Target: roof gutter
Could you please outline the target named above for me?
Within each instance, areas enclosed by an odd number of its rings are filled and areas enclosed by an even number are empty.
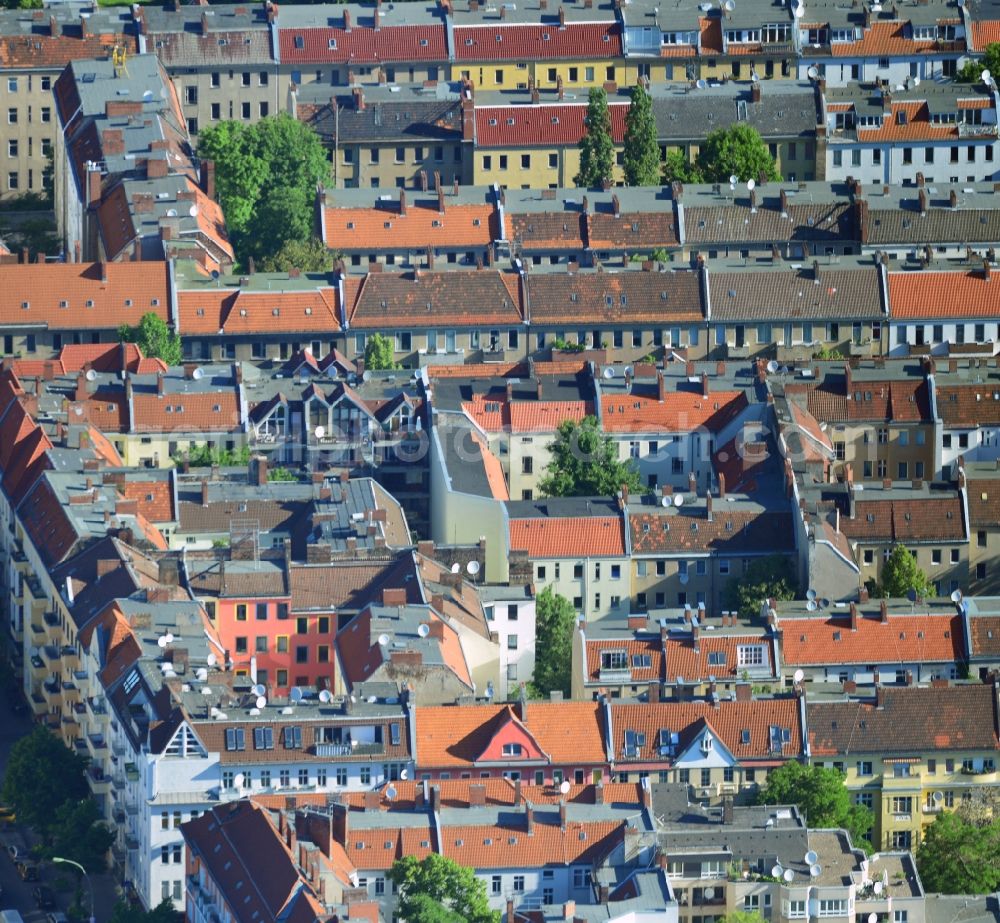
[[[799,713],[800,721],[803,755],[808,759],[811,755],[811,748],[809,742],[807,722],[806,697],[804,693],[798,696]]]

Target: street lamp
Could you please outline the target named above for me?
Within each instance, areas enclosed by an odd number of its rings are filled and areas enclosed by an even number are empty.
[[[51,861],[55,863],[71,865],[78,869],[83,876],[87,884],[89,894],[90,912],[89,923],[95,923],[95,910],[93,890],[89,876],[85,868],[79,863],[70,859],[59,857],[53,857]]]

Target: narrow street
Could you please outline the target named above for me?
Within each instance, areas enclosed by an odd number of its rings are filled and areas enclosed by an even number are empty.
[[[26,923],[44,923],[47,913],[38,909],[32,896],[32,889],[39,883],[49,885],[56,893],[57,910],[65,912],[72,900],[72,889],[75,877],[71,868],[64,870],[47,863],[41,864],[41,882],[22,882],[7,851],[8,845],[16,845],[19,851],[26,853],[37,838],[20,823],[0,830],[3,854],[0,858],[0,909],[18,909]],[[11,749],[19,738],[30,732],[33,725],[29,714],[14,714],[8,692],[0,687],[0,778],[5,770]],[[117,899],[117,886],[111,874],[90,875],[94,891],[96,921],[106,923]],[[62,893],[55,888],[55,881],[64,877],[70,884]]]

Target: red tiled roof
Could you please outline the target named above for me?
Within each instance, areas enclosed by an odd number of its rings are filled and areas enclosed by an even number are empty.
[[[446,205],[444,213],[439,212],[436,204],[432,207],[414,204],[408,205],[406,215],[400,215],[398,202],[392,202],[389,208],[325,208],[325,242],[330,249],[349,250],[360,248],[371,249],[375,242],[383,239],[379,246],[398,248],[424,248],[428,246],[486,247],[497,236],[496,217],[493,207],[489,205]]]
[[[682,509],[658,510],[654,513],[634,512],[629,517],[633,554],[675,554],[687,552],[727,554],[747,553],[765,545],[774,553],[794,551],[794,529],[791,513],[775,509],[746,510],[730,509],[725,502],[715,501],[712,520],[708,520],[704,508],[686,506]]]
[[[971,650],[972,656],[989,657],[997,657],[1000,653],[1000,616],[977,616],[970,619]]]
[[[625,639],[587,639],[587,676],[589,681],[596,682],[600,680],[601,660],[602,651],[624,651],[627,655],[631,678],[630,682],[638,683],[663,680],[663,652],[659,637],[655,638]],[[648,656],[650,660],[650,667],[635,665],[632,658]]]
[[[611,742],[618,759],[623,755],[625,731],[631,730],[646,734],[647,749],[639,752],[638,759],[665,762],[669,757],[659,755],[659,736],[662,729],[679,735],[674,755],[679,755],[700,731],[707,724],[736,759],[742,761],[798,757],[802,752],[802,734],[798,699],[787,697],[736,702],[724,700],[715,705],[705,701],[631,704],[611,704],[612,724],[617,739]],[[790,730],[790,739],[784,743],[780,754],[772,750],[770,731],[772,725]],[[744,731],[749,732],[744,744]]]
[[[567,23],[563,27],[556,24],[503,24],[464,26],[455,26],[454,31],[455,60],[466,62],[478,61],[539,60],[566,58],[576,59],[585,58],[603,59],[622,56],[622,39],[620,26],[613,21],[605,22]]]
[[[321,286],[311,290],[257,291],[206,288],[178,291],[178,307],[179,329],[182,334],[217,334],[221,332],[228,335],[272,333],[276,330],[324,333],[334,333],[340,329],[334,288]]]
[[[711,392],[708,397],[689,392],[668,393],[664,402],[642,395],[602,395],[602,420],[605,433],[667,432],[687,432],[698,427],[716,431],[725,426],[747,407],[747,398],[743,391]]]
[[[472,765],[486,749],[496,733],[498,722],[505,725],[510,706],[504,704],[421,707],[416,707],[417,764],[424,769]],[[522,723],[554,765],[602,765],[605,761],[603,707],[600,703],[571,701],[553,702],[528,702],[526,719]],[[512,765],[517,763],[517,757],[509,759]]]
[[[104,33],[85,37],[59,34],[54,36],[36,33],[30,35],[12,34],[0,36],[0,68],[62,69],[70,61],[80,59],[106,58],[115,45],[123,45],[131,56],[136,50],[136,37],[122,34]]]
[[[867,129],[859,128],[856,133],[860,142],[890,141],[902,142],[907,141],[936,140],[960,137],[957,124],[939,124],[931,122],[928,103],[921,101],[891,103],[891,113],[884,118],[880,127]],[[834,49],[847,48],[856,54],[856,44],[850,45],[833,44]]]
[[[512,550],[526,551],[531,559],[556,558],[584,558],[606,556],[623,556],[625,552],[622,519],[617,516],[595,516],[583,518],[556,517],[510,520],[510,546]]]
[[[971,24],[971,33],[969,37],[970,50],[980,52],[985,51],[987,45],[1000,42],[1000,20],[974,20]]]
[[[666,682],[673,682],[680,676],[686,681],[705,681],[711,676],[726,678],[739,676],[741,671],[738,661],[738,647],[746,645],[762,646],[766,652],[767,675],[773,676],[775,671],[770,640],[766,634],[746,635],[719,635],[702,632],[699,638],[697,650],[690,635],[668,637],[666,644]],[[720,658],[724,658],[722,663],[718,662]]]
[[[557,103],[552,104],[492,106],[477,106],[475,110],[477,148],[537,146],[577,145],[585,132],[586,104]],[[624,103],[611,103],[609,107],[612,138],[618,144],[623,143],[628,105]]]
[[[1000,478],[989,478],[971,477],[968,481],[967,492],[970,527],[990,529],[995,529],[1000,521]]]
[[[921,319],[1000,318],[1000,286],[986,280],[981,271],[959,272],[940,272],[923,270],[919,272],[889,272],[889,292],[890,314],[893,319]]]
[[[211,393],[177,393],[164,395],[135,393],[132,402],[134,416],[132,427],[133,432],[231,432],[241,427],[238,398],[235,391],[227,389]]]
[[[116,329],[124,324],[136,325],[144,314],[151,312],[168,321],[168,264],[164,262],[127,262],[123,263],[84,263],[0,264],[0,326],[43,325],[53,330]],[[102,265],[107,281],[102,283]]]
[[[348,31],[341,28],[291,28],[278,30],[278,41],[281,61],[286,64],[317,64],[344,63],[354,66],[377,65],[385,62],[446,61],[448,57],[444,25],[429,25],[385,26],[377,29],[357,26]]]
[[[462,410],[485,432],[497,433],[509,430],[513,432],[554,432],[563,421],[570,420],[578,421],[593,413],[592,403],[584,401],[508,400],[504,397],[475,394],[471,401],[462,402]]]
[[[876,22],[864,29],[862,39],[851,42],[831,44],[831,52],[834,57],[891,57],[895,56],[908,57],[919,54],[940,53],[941,44],[933,40],[919,40],[906,36],[910,26],[909,21],[896,20],[889,22]]]
[[[957,386],[937,385],[937,409],[942,420],[946,426],[976,428],[983,426],[1000,424],[1000,392],[994,383],[969,383]]]
[[[838,617],[784,619],[779,623],[783,632],[782,655],[785,665],[834,664],[860,663],[869,664],[889,664],[955,662],[965,659],[961,616],[890,615],[887,623],[859,615],[857,631],[852,631],[850,618]]]
[[[721,17],[699,18],[701,34],[700,49],[701,55],[723,55],[722,28]]]
[[[168,480],[163,479],[152,481],[126,481],[118,487],[127,500],[136,500],[140,514],[150,521],[157,523],[164,523],[172,521],[176,518],[173,506],[173,492]]]

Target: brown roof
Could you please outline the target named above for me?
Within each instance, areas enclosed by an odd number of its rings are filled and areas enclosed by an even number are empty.
[[[358,611],[370,602],[380,600],[382,591],[387,588],[403,588],[407,592],[407,604],[418,604],[422,601],[418,581],[406,578],[414,572],[412,554],[402,554],[391,561],[348,561],[319,565],[293,565],[289,572],[293,611],[311,611],[351,610]]]
[[[792,516],[787,511],[747,510],[728,509],[722,500],[715,504],[712,521],[708,521],[703,510],[693,510],[688,507],[663,512],[630,514],[629,519],[633,552],[637,554],[699,552],[711,551],[721,554],[741,554],[766,547],[771,552],[791,551],[794,547]]]
[[[971,528],[992,530],[997,528],[1000,518],[1000,477],[995,478],[969,478],[967,488],[969,519]]]
[[[630,272],[557,274],[536,273],[527,279],[532,323],[580,323],[585,318],[587,323],[598,322],[620,324],[693,321],[700,322],[703,318],[700,278],[698,272],[686,271],[665,273],[628,271]]]
[[[877,318],[882,316],[882,302],[877,269],[839,270],[822,266],[816,281],[812,270],[722,272],[710,273],[712,317],[718,320],[763,321],[793,321],[797,319],[833,319]]]
[[[303,500],[281,500],[261,499],[212,501],[204,507],[200,502],[192,502],[181,499],[180,503],[179,530],[186,533],[207,533],[228,532],[233,518],[247,518],[256,520],[261,531],[292,531],[296,521],[306,513],[310,504]]]
[[[977,428],[981,426],[995,426],[1000,424],[1000,389],[995,379],[992,383],[969,383],[955,386],[949,385],[937,385],[937,406],[940,417],[946,426],[962,428]]]
[[[479,271],[453,272],[370,273],[359,280],[349,276],[345,283],[351,324],[355,328],[384,330],[387,325],[398,325],[411,328],[446,324],[459,326],[518,325],[522,322],[520,285],[517,274],[484,269]]]
[[[54,36],[37,33],[0,36],[0,64],[1,68],[62,69],[70,61],[78,59],[106,58],[115,45],[123,45],[131,56],[136,51],[136,40],[134,36],[106,33],[85,36],[60,33]]]
[[[795,241],[828,242],[856,239],[852,209],[849,204],[842,202],[808,205],[790,204],[783,213],[776,199],[771,207],[764,206],[751,210],[748,201],[731,205],[706,207],[684,205],[684,222],[686,242],[697,243],[717,243],[723,241],[752,241],[770,243]]]
[[[977,616],[969,618],[972,651],[970,653],[974,656],[997,657],[1000,653],[1000,616]]]
[[[997,750],[1000,746],[998,739],[997,695],[993,685],[979,684],[944,688],[924,687],[902,688],[878,687],[875,701],[806,704],[810,741],[815,755],[845,755],[853,753],[872,753],[890,756],[900,753],[925,755],[940,750]]]
[[[952,542],[963,541],[966,536],[961,498],[954,496],[929,496],[918,499],[860,499],[856,501],[856,514],[853,518],[841,516],[841,530],[852,542],[905,543],[916,541],[933,541]]]

